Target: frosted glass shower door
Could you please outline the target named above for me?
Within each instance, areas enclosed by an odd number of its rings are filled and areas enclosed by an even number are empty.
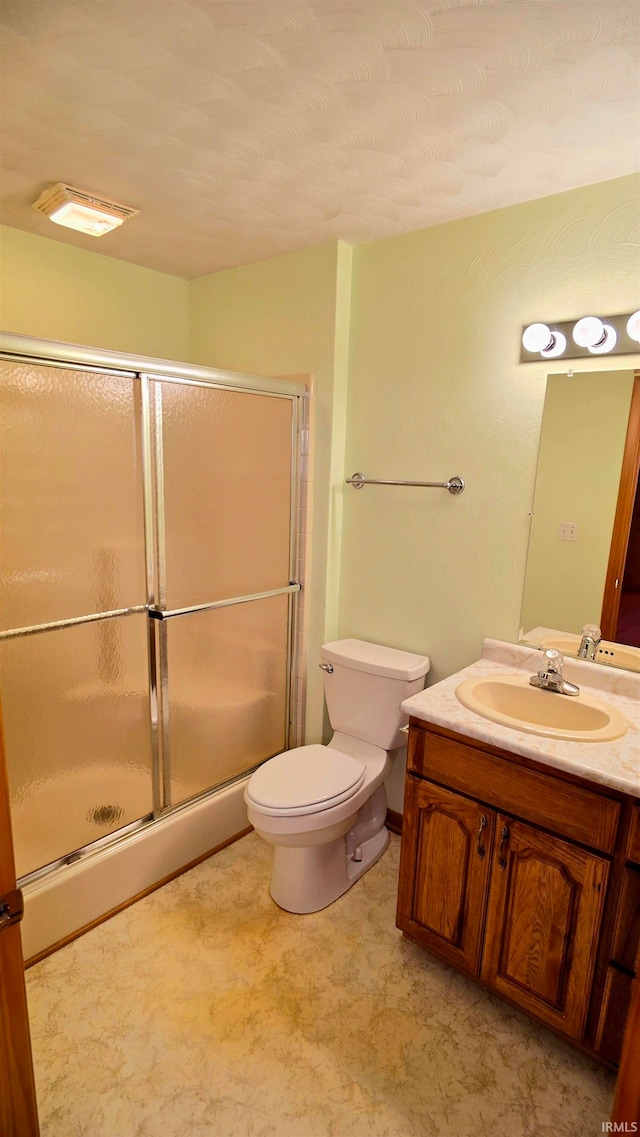
[[[163,596],[166,663],[165,712],[170,799],[173,804],[220,784],[249,769],[287,746],[287,702],[292,594],[263,595],[291,587],[294,465],[293,458],[294,399],[205,386],[161,383],[164,482],[164,531],[166,535]]]
[[[145,558],[138,384],[134,377],[0,360],[0,454],[2,459],[0,594],[0,681],[18,873],[21,877],[141,818],[153,809],[148,673]]]
[[[292,399],[245,392],[175,384],[162,384],[164,471],[164,502],[166,545],[166,598],[168,610],[278,588],[289,583],[292,461]]]
[[[0,454],[2,481],[0,499],[2,548],[0,568],[0,628],[4,630],[42,624],[146,603],[143,515],[135,381],[131,378],[0,360]]]
[[[152,810],[151,763],[148,699],[148,668],[145,613],[115,618],[0,641],[0,676],[17,874],[20,878],[143,817]],[[105,660],[109,659],[109,671],[105,673]]]
[[[287,666],[288,595],[279,595],[258,601],[196,612],[167,621],[169,676],[169,718],[171,793],[174,804],[230,779],[286,748],[285,721]]]

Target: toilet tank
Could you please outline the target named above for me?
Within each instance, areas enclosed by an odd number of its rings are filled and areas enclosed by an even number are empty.
[[[396,749],[406,743],[406,738],[398,730],[409,720],[400,710],[401,701],[424,688],[425,677],[431,665],[428,657],[355,639],[343,639],[324,644],[320,651],[322,664],[331,664],[333,672],[324,671],[324,688],[329,716],[333,730],[364,740],[386,750]]]

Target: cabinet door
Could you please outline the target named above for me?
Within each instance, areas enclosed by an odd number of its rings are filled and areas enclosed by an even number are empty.
[[[607,861],[566,841],[541,832],[518,821],[498,815],[493,868],[481,977],[496,990],[574,1039],[582,1037],[588,1006],[609,867]]]
[[[491,857],[491,844],[496,815],[474,801],[426,782],[409,777],[407,781],[403,827],[397,924],[404,931],[450,963],[477,975],[479,969],[482,931]]]

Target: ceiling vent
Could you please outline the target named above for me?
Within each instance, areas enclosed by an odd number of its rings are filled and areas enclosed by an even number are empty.
[[[140,211],[109,200],[98,195],[59,182],[44,191],[33,205],[34,208],[56,223],[93,236],[100,236],[114,229],[130,218],[138,215]]]

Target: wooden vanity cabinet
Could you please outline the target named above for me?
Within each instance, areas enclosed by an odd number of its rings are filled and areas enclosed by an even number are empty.
[[[481,975],[490,986],[572,1038],[581,1039],[588,1009],[585,992],[591,988],[609,866],[604,858],[502,814],[498,819],[499,840],[495,851]]]
[[[397,924],[406,935],[612,1065],[618,1060],[625,1012],[623,979],[631,985],[640,934],[640,874],[626,863],[624,845],[632,841],[634,808],[630,800],[601,786],[566,777],[551,768],[412,720],[410,728],[397,916]],[[616,953],[623,962],[610,964]]]
[[[398,926],[425,946],[429,947],[448,962],[472,974],[479,972],[491,859],[490,853],[495,826],[495,814],[475,801],[424,780],[408,777],[405,795],[398,912]]]
[[[586,1036],[587,1045],[600,1056],[613,1063],[619,1062],[623,1036],[635,978],[640,975],[640,805],[635,804],[632,808],[626,848],[623,854],[614,859],[608,907],[609,911],[605,923]]]

